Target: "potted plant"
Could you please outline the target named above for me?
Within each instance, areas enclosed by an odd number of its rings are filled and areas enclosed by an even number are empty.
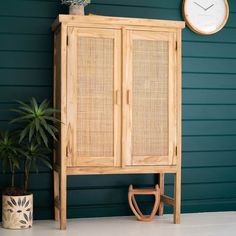
[[[91,3],[91,0],[61,0],[61,3],[67,5],[69,5],[69,14],[76,15],[84,15],[84,7]]]
[[[32,227],[33,215],[33,194],[28,191],[30,170],[34,170],[38,171],[38,161],[50,168],[52,168],[50,160],[48,156],[52,147],[52,143],[49,139],[57,140],[56,135],[58,131],[56,125],[59,121],[54,116],[56,110],[49,106],[49,102],[45,100],[39,105],[34,97],[29,102],[29,104],[19,101],[18,100],[19,108],[12,110],[17,113],[17,117],[10,122],[12,123],[16,123],[19,127],[14,135],[17,141],[13,142],[11,136],[7,135],[8,132],[1,136],[1,140],[5,140],[7,136],[12,145],[7,150],[14,150],[13,154],[9,151],[8,156],[2,147],[2,150],[0,141],[0,156],[4,167],[6,158],[15,160],[15,168],[19,167],[19,159],[21,160],[23,168],[24,178],[24,184],[23,188],[18,188],[14,187],[15,191],[4,191],[3,198],[3,206],[2,213],[3,227],[11,229],[19,229]]]

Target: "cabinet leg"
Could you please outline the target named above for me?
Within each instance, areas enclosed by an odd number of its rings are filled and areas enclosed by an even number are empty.
[[[60,178],[60,210],[60,228],[61,230],[65,230],[66,228],[66,224],[67,208],[67,197],[66,193],[67,183],[66,184],[67,178],[66,173],[61,173]]]
[[[176,224],[180,224],[180,219],[181,203],[181,172],[179,169],[175,175],[174,193],[174,223]]]
[[[54,217],[55,221],[59,221],[60,213],[59,215],[59,210],[55,203],[55,201],[58,197],[59,200],[59,176],[58,172],[54,170]]]
[[[164,173],[160,173],[158,179],[158,183],[160,190],[160,195],[164,195]],[[161,200],[160,203],[158,213],[159,216],[163,216],[164,210],[164,204]]]

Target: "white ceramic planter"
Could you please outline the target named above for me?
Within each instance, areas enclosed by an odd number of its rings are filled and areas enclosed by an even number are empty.
[[[2,198],[2,224],[3,228],[10,229],[23,229],[30,228],[32,227],[33,219],[33,194],[29,194],[31,195],[19,196],[11,196],[3,195]]]
[[[69,8],[69,14],[74,15],[84,15],[84,6],[78,5],[70,5]]]

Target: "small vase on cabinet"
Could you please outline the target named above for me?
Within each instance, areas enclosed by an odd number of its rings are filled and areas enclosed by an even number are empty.
[[[65,5],[69,6],[69,14],[72,15],[84,15],[84,7],[91,3],[91,0],[61,0],[61,3]]]
[[[84,6],[80,5],[70,5],[69,8],[69,14],[72,15],[84,15]]]

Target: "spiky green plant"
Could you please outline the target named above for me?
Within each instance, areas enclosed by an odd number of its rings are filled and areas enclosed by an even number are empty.
[[[15,185],[15,170],[18,169],[19,169],[19,150],[18,145],[13,132],[7,131],[1,131],[0,134],[0,159],[2,163],[2,169],[4,174],[9,167],[11,174],[11,187],[14,187]]]
[[[33,142],[39,144],[43,143],[47,148],[49,144],[49,139],[51,138],[57,142],[56,134],[57,136],[58,130],[55,124],[60,123],[60,120],[56,119],[54,115],[58,111],[55,109],[50,107],[50,101],[46,100],[39,104],[38,103],[35,98],[31,98],[28,103],[20,101],[16,101],[20,106],[16,109],[11,110],[17,113],[17,117],[10,122],[15,123],[21,125],[19,130],[20,134],[19,141],[20,143],[27,139],[29,143]]]
[[[29,185],[29,178],[31,169],[38,171],[38,163],[40,162],[50,168],[52,168],[50,160],[48,156],[51,150],[50,147],[52,143],[50,140],[57,141],[57,135],[58,131],[57,124],[61,122],[54,116],[59,111],[51,107],[50,108],[50,103],[47,99],[40,103],[39,104],[35,98],[31,98],[27,103],[21,101],[17,101],[19,106],[15,109],[11,109],[17,114],[17,117],[12,120],[11,123],[15,123],[19,126],[18,129],[18,138],[21,145],[19,151],[23,160],[24,164],[24,189],[26,193]]]
[[[23,156],[24,162],[24,191],[26,192],[28,191],[29,181],[30,171],[31,169],[36,171],[37,173],[38,171],[38,163],[42,162],[41,163],[51,169],[52,169],[52,167],[49,156],[47,155],[50,153],[50,149],[47,148],[39,144],[35,143],[25,143],[23,147],[20,151],[22,158]]]
[[[8,188],[6,192],[10,195],[14,194],[18,194],[19,191],[24,194],[28,192],[30,170],[36,170],[38,173],[38,163],[40,162],[51,169],[52,168],[49,154],[51,150],[50,140],[58,141],[56,137],[58,130],[56,126],[61,121],[55,118],[55,113],[59,111],[51,107],[49,101],[45,100],[39,104],[35,98],[31,98],[28,103],[17,101],[18,105],[17,109],[11,109],[18,115],[9,123],[15,123],[18,127],[16,132],[12,132],[6,131],[0,132],[0,162],[1,160],[4,173],[9,166],[12,176],[11,180],[13,188]],[[24,192],[21,192],[22,190],[15,187],[15,170],[20,168],[20,161],[24,162],[23,168],[24,172]]]

